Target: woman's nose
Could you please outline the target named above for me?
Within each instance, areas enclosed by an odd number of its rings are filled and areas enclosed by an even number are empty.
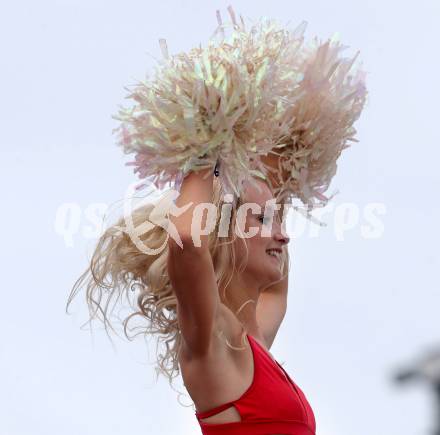
[[[290,240],[290,238],[288,235],[284,234],[280,231],[276,233],[275,234],[275,240],[276,240],[284,245],[288,244]]]
[[[272,238],[278,242],[284,245],[288,244],[290,240],[290,238],[287,234],[285,230],[285,224],[286,222],[282,220],[281,219],[279,215],[277,215],[272,221]]]

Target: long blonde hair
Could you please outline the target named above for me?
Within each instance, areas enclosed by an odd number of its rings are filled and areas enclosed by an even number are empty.
[[[165,247],[156,255],[144,253],[135,244],[129,234],[121,229],[125,227],[124,222],[125,217],[121,217],[117,223],[107,228],[98,241],[88,267],[73,285],[67,301],[66,312],[77,294],[84,288],[89,314],[88,323],[96,319],[103,323],[108,335],[110,329],[117,334],[113,326],[112,316],[116,307],[128,308],[129,313],[125,318],[117,320],[122,324],[125,336],[131,341],[138,335],[156,335],[158,348],[160,344],[165,345],[165,353],[157,353],[157,362],[156,373],[162,373],[170,382],[179,374],[178,355],[181,344],[181,336],[177,316],[177,299],[170,283],[167,268],[168,249],[166,245],[167,233],[163,227],[155,225],[138,238],[151,249],[157,249],[165,243]],[[237,239],[235,230],[236,212],[241,203],[239,198],[234,199],[231,209],[231,216],[228,236],[221,241],[217,236],[220,223],[221,211],[225,200],[220,184],[215,178],[212,202],[217,208],[217,215],[215,229],[209,236],[209,248],[212,258],[221,299],[227,300],[226,289],[234,273],[243,269],[247,262],[248,252],[245,240],[241,238],[247,251],[245,257],[237,261],[233,242]],[[148,219],[155,205],[150,203],[134,210],[130,215],[135,229]],[[130,327],[131,322],[136,318],[141,319],[143,326]]]

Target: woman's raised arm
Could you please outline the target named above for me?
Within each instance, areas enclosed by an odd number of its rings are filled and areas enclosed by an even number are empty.
[[[194,234],[201,226],[192,224],[194,210],[200,210],[200,204],[207,203],[212,203],[213,189],[213,175],[211,169],[197,172],[191,172],[182,182],[180,194],[175,203],[179,208],[191,203],[188,209],[178,216],[170,216],[170,221],[176,228],[182,242],[183,249],[170,237],[168,244],[169,249],[168,268],[170,279],[178,301],[178,320],[182,335],[187,348],[192,356],[202,356],[209,351],[214,330],[218,317],[220,301],[211,254],[208,248],[208,234]]]

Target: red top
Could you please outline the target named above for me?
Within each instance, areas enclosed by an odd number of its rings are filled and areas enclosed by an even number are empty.
[[[247,335],[253,354],[254,366],[254,375],[252,383],[246,392],[239,399],[223,404],[208,411],[195,413],[204,435],[274,435],[278,434],[289,435],[315,435],[316,427],[314,414],[306,398],[301,390],[292,380],[280,364],[272,358],[264,348],[251,336]],[[232,406],[235,407],[241,417],[241,421],[228,423],[212,423],[199,421],[200,419],[207,418]]]

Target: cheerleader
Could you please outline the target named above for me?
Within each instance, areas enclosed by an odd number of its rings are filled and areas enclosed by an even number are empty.
[[[314,413],[304,393],[272,355],[270,349],[286,312],[289,268],[288,238],[284,226],[286,205],[291,205],[294,198],[303,202],[309,218],[314,207],[324,205],[332,198],[324,195],[336,170],[336,159],[355,137],[354,123],[361,113],[367,94],[362,70],[353,71],[354,60],[340,56],[343,47],[336,40],[304,42],[305,22],[292,31],[270,20],[262,20],[247,30],[243,18],[238,22],[230,6],[231,24],[224,24],[217,12],[218,26],[207,46],[170,56],[166,42],[160,39],[163,58],[153,79],[138,83],[129,93],[135,104],[130,108],[121,108],[115,118],[122,122],[118,128],[119,144],[125,152],[135,154],[135,160],[128,163],[143,181],[137,188],[153,183],[159,188],[172,187],[179,193],[165,223],[157,226],[157,204],[149,203],[134,210],[128,226],[124,217],[107,229],[98,241],[89,266],[76,282],[67,304],[84,288],[91,319],[101,319],[107,330],[113,329],[112,312],[119,303],[126,301],[132,312],[123,320],[125,334],[130,338],[141,333],[155,336],[165,350],[157,355],[157,370],[170,380],[180,375],[195,407],[195,415],[204,435],[277,435],[314,435],[316,430]]]

